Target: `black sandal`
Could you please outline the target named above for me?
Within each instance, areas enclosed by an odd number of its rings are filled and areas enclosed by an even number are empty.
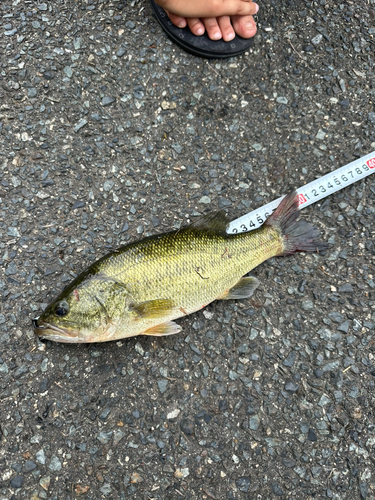
[[[170,38],[188,52],[196,56],[208,58],[224,58],[233,57],[241,54],[250,48],[253,43],[253,38],[245,39],[237,35],[234,39],[228,42],[221,40],[215,41],[210,39],[206,32],[201,36],[197,36],[192,33],[188,26],[184,28],[179,28],[172,23],[165,11],[152,0],[149,0],[155,16],[158,21]]]

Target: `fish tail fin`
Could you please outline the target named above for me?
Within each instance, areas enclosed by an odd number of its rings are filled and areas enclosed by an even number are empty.
[[[273,214],[266,220],[265,224],[272,227],[276,228],[281,234],[283,245],[283,251],[278,255],[287,255],[298,251],[309,252],[318,252],[326,250],[328,247],[327,243],[319,241],[320,231],[315,227],[304,220],[298,220],[299,216],[299,202],[297,192],[293,189],[281,202]]]

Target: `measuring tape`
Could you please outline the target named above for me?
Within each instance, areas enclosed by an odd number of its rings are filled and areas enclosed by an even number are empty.
[[[362,179],[375,172],[375,151],[355,161],[305,185],[297,190],[299,201],[299,208],[302,209]],[[284,196],[283,196],[231,222],[227,229],[227,233],[239,233],[253,230],[261,226],[265,221],[279,205]]]

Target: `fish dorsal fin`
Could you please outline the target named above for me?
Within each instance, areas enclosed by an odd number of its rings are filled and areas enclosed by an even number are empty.
[[[188,227],[200,230],[226,234],[226,229],[230,221],[227,217],[224,211],[214,211],[216,212],[211,212],[206,215],[200,217],[193,221]]]
[[[163,318],[167,315],[170,314],[173,308],[174,304],[173,300],[169,299],[155,299],[136,304],[132,304],[129,309],[135,313],[136,313],[138,319],[154,319]]]
[[[182,328],[176,323],[172,321],[170,321],[153,327],[143,332],[142,335],[159,336],[165,336],[175,334],[181,331]]]

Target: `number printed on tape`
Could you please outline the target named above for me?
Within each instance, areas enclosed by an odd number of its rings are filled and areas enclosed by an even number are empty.
[[[297,190],[299,205],[300,209],[304,208],[362,179],[371,174],[375,174],[375,152],[373,151],[367,155],[354,161],[307,184]],[[234,233],[250,231],[255,229],[262,225],[267,218],[277,207],[283,197],[274,201],[231,222],[228,228],[228,233]]]
[[[307,200],[305,196],[301,193],[302,194],[298,194],[299,206],[300,206],[307,202]]]

